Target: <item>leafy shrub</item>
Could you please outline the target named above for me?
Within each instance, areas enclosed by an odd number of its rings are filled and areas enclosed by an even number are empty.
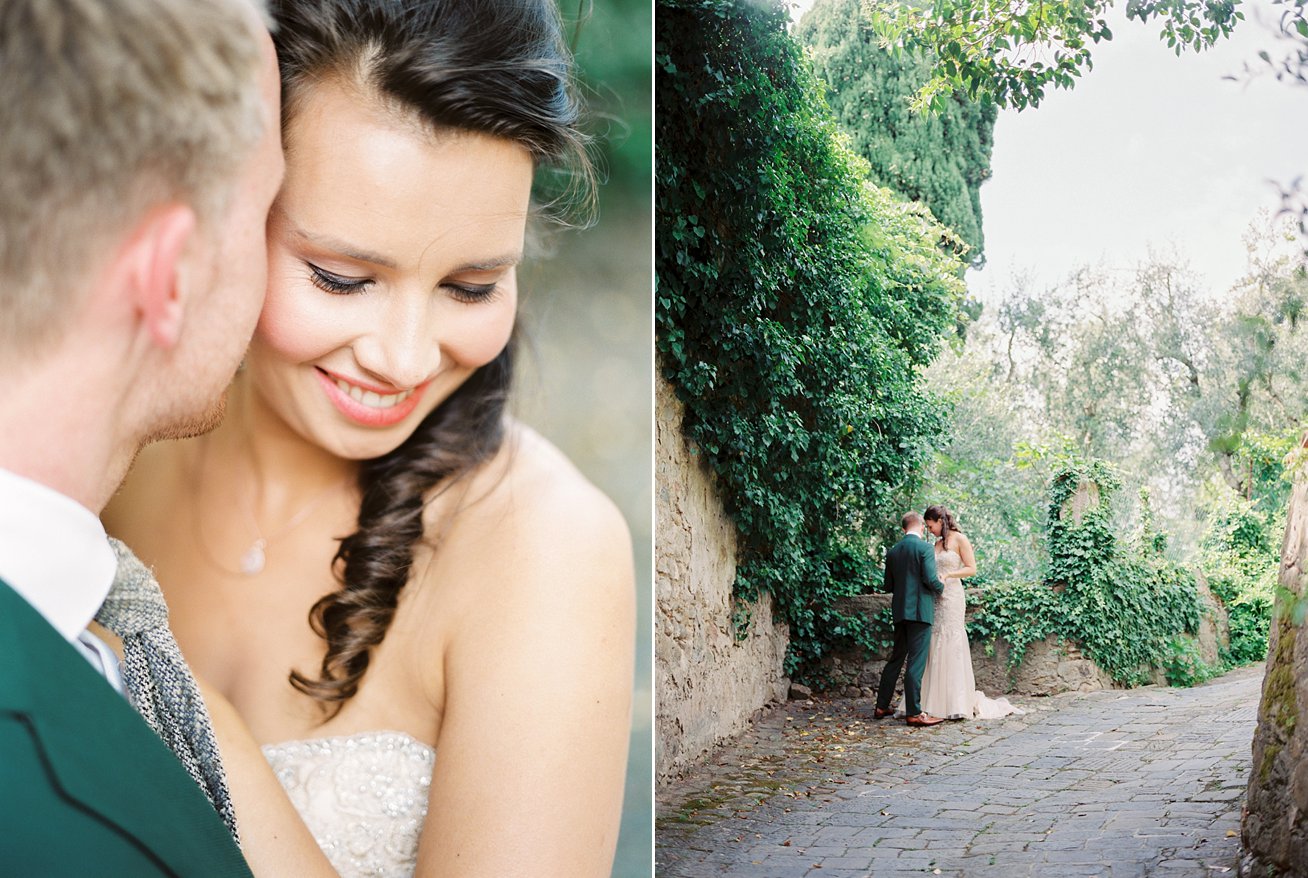
[[[968,628],[972,637],[992,641],[1000,637],[1011,645],[1010,668],[1019,663],[1027,645],[1052,634],[1078,642],[1087,657],[1125,686],[1141,685],[1173,654],[1176,634],[1197,632],[1202,610],[1193,574],[1156,552],[1152,540],[1142,547],[1132,547],[1119,540],[1112,525],[1112,501],[1119,484],[1109,465],[1101,461],[1085,461],[1070,455],[1065,457],[1052,479],[1048,517],[1049,564],[1043,583],[998,583],[980,590],[975,597],[981,608]],[[1098,499],[1073,512],[1074,497],[1083,485],[1098,493]]]
[[[1207,511],[1208,523],[1200,545],[1200,567],[1212,592],[1226,606],[1230,627],[1230,643],[1223,658],[1233,666],[1264,660],[1267,652],[1270,624],[1279,567],[1279,533],[1257,502],[1243,498],[1221,485],[1214,484]]]
[[[1194,640],[1180,637],[1173,637],[1168,641],[1167,649],[1162,662],[1162,669],[1169,685],[1180,687],[1190,687],[1206,681],[1220,673],[1223,669],[1222,665],[1212,666],[1203,661],[1197,644]]]
[[[1015,580],[989,583],[983,587],[970,589],[969,601],[979,605],[979,611],[972,616],[968,626],[969,639],[984,642],[988,654],[993,654],[995,641],[1002,638],[1009,646],[1007,662],[1010,673],[1019,666],[1029,645],[1052,635],[1065,635],[1066,628],[1060,595],[1041,582]]]
[[[946,252],[954,237],[925,211],[867,183],[867,167],[839,134],[804,54],[787,32],[788,10],[783,3],[721,0],[659,0],[655,60],[659,150],[656,160],[656,313],[660,369],[685,405],[685,432],[720,478],[724,504],[739,530],[736,596],[746,599],[771,591],[791,633],[788,674],[823,654],[839,638],[875,643],[868,625],[842,617],[831,607],[836,597],[864,590],[880,578],[869,551],[869,536],[882,521],[899,517],[892,498],[915,481],[943,424],[943,408],[919,388],[917,369],[931,360],[954,321],[963,290],[958,259]]]

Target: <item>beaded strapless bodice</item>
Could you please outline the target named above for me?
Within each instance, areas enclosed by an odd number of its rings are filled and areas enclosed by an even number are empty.
[[[296,741],[263,746],[263,753],[320,847],[343,878],[374,876],[381,878],[412,878],[415,866],[419,836],[426,813],[435,750],[405,734],[396,732],[368,732],[347,736]]]
[[[960,555],[955,551],[950,549],[937,552],[935,555],[938,576],[943,580],[944,579],[963,566]]]

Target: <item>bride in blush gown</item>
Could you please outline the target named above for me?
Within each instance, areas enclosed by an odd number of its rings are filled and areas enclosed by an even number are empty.
[[[142,453],[105,521],[158,575],[181,652],[201,680],[226,769],[245,855],[258,876],[532,876],[536,878],[608,878],[619,830],[632,691],[635,615],[630,533],[618,510],[555,447],[509,414],[519,276],[535,183],[573,187],[543,207],[549,214],[586,199],[593,181],[563,26],[554,0],[270,0],[282,87],[286,179],[268,217],[268,286],[258,325],[219,428],[197,439],[158,443]]]
[[[921,692],[922,710],[933,716],[949,719],[991,719],[1025,712],[1004,698],[990,699],[976,687],[964,617],[966,599],[961,580],[976,575],[974,552],[968,538],[958,530],[951,513],[942,505],[928,507],[923,516],[927,527],[936,538],[935,555],[938,575],[944,586],[944,592],[936,600],[935,617]]]

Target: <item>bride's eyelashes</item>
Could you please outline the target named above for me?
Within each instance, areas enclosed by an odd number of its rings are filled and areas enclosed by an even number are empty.
[[[310,271],[309,279],[312,284],[322,290],[334,295],[346,295],[361,292],[376,282],[370,278],[353,278],[336,274],[307,261],[304,263]],[[500,287],[498,282],[479,284],[447,282],[440,285],[457,301],[467,304],[474,304],[491,301],[500,293]]]
[[[499,283],[479,284],[446,283],[442,285],[450,292],[452,297],[458,301],[468,304],[474,304],[491,300],[496,296],[499,290]]]
[[[305,262],[310,271],[309,280],[317,287],[326,292],[337,295],[342,295],[360,292],[374,282],[370,279],[348,278],[327,271],[311,263]]]

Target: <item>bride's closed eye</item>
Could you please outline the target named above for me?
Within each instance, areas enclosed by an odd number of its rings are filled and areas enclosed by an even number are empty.
[[[305,262],[306,266],[310,269],[310,281],[316,286],[326,292],[337,295],[343,295],[360,292],[373,283],[371,278],[352,278],[339,275],[327,271],[311,263]]]
[[[373,278],[358,278],[341,275],[326,270],[306,260],[305,264],[309,270],[309,279],[317,288],[334,295],[346,295],[360,293],[375,283]],[[457,301],[466,304],[476,304],[491,301],[500,293],[500,285],[498,281],[481,284],[453,281],[446,281],[440,285]]]
[[[475,284],[452,282],[446,282],[441,285],[449,291],[451,296],[457,301],[467,304],[476,304],[494,299],[499,291],[499,282],[484,284]]]

